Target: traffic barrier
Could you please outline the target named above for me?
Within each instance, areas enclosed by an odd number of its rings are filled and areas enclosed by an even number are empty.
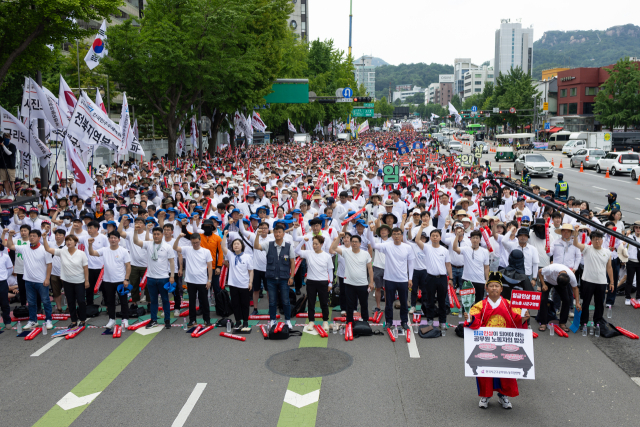
[[[72,333],[65,336],[65,339],[68,340],[75,338],[76,336],[84,330],[85,330],[85,326],[83,326],[77,331]]]
[[[319,334],[322,338],[327,338],[328,336],[327,332],[319,325],[314,325],[314,327]]]
[[[141,322],[138,322],[132,325],[128,326],[128,330],[134,331],[144,326],[145,326],[151,322],[151,319],[148,319]]]
[[[396,340],[390,328],[386,328],[387,330],[387,332],[391,340],[391,341],[395,343]]]
[[[626,336],[631,339],[639,339],[639,337],[638,335],[627,330],[619,326],[614,327],[622,334]]]
[[[262,333],[264,338],[268,338],[268,331],[266,330],[266,326],[262,324],[258,325],[258,326]]]
[[[25,341],[29,340],[29,341],[34,339],[36,336],[42,332],[42,328],[41,327],[37,327],[39,328],[36,328],[27,335],[24,339]]]
[[[246,337],[227,333],[225,332],[221,332],[219,336],[224,337],[240,341],[246,341]]]
[[[296,313],[296,318],[308,318],[308,313],[298,313],[297,315]],[[314,318],[322,318],[322,313],[315,313],[314,316]]]
[[[198,330],[195,334],[193,332],[191,337],[198,338],[208,332],[215,328],[215,325],[210,325],[206,327],[206,328]]]
[[[115,325],[113,331],[113,338],[120,338],[121,336],[122,331],[122,327],[119,325]]]
[[[268,315],[249,315],[248,319],[251,320],[270,320],[270,316]],[[276,314],[276,319],[280,319],[280,315],[278,314]]]

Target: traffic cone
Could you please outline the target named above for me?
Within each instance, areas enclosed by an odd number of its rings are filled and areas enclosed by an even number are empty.
[[[640,185],[640,176],[639,174],[637,185]]]
[[[555,167],[554,161],[552,157],[551,163],[553,167],[554,166]]]
[[[581,161],[580,171],[581,173],[584,172],[583,169],[583,162]]]
[[[605,178],[609,178],[610,177],[609,174],[609,168],[607,168]]]
[[[561,159],[560,163],[559,168],[563,168],[562,159]]]

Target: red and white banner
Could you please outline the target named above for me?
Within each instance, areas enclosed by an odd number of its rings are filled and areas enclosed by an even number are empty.
[[[540,306],[541,298],[541,293],[539,292],[516,290],[515,289],[512,291],[511,302],[511,306],[515,308],[522,308],[532,310],[538,310]]]

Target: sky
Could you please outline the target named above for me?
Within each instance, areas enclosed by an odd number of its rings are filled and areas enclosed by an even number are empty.
[[[454,58],[471,58],[476,65],[494,58],[495,30],[499,28],[501,19],[521,20],[523,27],[534,27],[534,40],[539,40],[545,31],[594,30],[605,30],[609,27],[631,23],[640,26],[640,20],[631,20],[640,16],[640,0],[613,0],[605,7],[602,2],[591,0],[565,0],[542,2],[492,0],[478,1],[465,0],[447,1],[407,0],[353,0],[353,29],[352,40],[353,54],[356,59],[364,54],[380,58],[391,64],[426,62],[453,65]],[[333,39],[336,47],[347,51],[349,43],[349,0],[307,0],[309,16],[309,40]]]

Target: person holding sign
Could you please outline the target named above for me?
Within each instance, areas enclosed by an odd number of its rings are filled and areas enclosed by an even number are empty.
[[[528,321],[530,316],[528,312],[522,317],[520,308],[512,308],[509,301],[501,297],[502,289],[502,275],[498,272],[491,272],[485,286],[488,297],[473,305],[468,313],[464,313],[465,319],[464,328],[477,329],[484,327],[507,328],[505,327],[520,328]],[[500,404],[506,409],[511,409],[512,405],[508,398],[518,396],[519,392],[516,379],[507,378],[476,377],[478,393],[480,397],[479,408],[487,409],[489,399],[493,396],[493,392],[497,391]]]

